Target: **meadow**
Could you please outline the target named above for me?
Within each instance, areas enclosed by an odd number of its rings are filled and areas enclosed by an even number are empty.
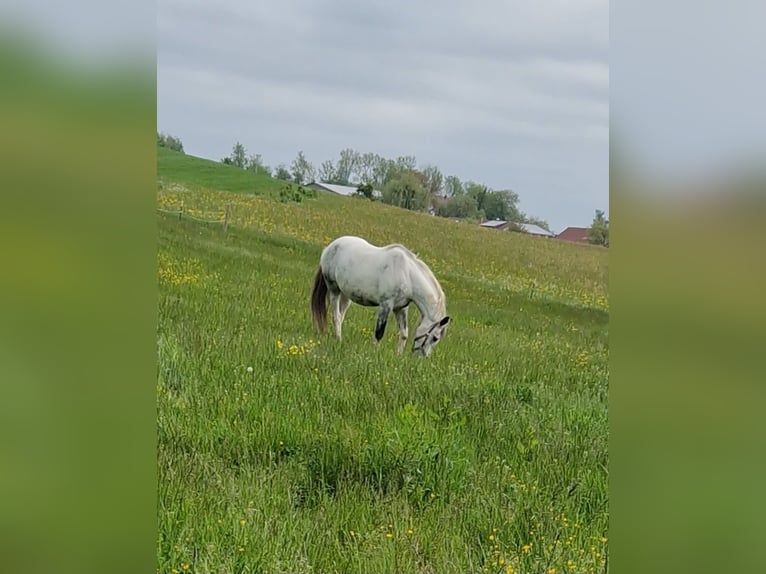
[[[159,148],[157,205],[167,211],[179,210],[201,219],[219,219],[230,205],[229,229],[158,211],[158,513],[157,572],[354,572],[601,573],[608,568],[608,262],[606,249],[478,228],[363,200],[323,194],[297,202],[277,200],[284,183]],[[380,347],[373,345],[374,310],[352,306],[345,317],[343,342],[312,332],[308,297],[322,246],[340,234],[358,234],[375,243],[401,242],[420,255],[442,282],[452,322],[446,336],[428,360],[396,351],[397,330],[392,319]],[[418,314],[410,311],[410,334]]]

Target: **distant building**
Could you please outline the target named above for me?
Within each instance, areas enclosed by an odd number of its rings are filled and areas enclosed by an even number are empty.
[[[303,187],[313,188],[312,189],[329,192],[344,196],[353,196],[357,194],[357,186],[350,186],[317,182],[313,182]],[[377,190],[373,190],[373,196],[379,198],[382,196],[381,192]]]
[[[525,223],[518,223],[517,225],[521,231],[531,235],[548,237],[552,238],[556,237],[554,234],[537,225],[533,224]]]
[[[565,241],[583,243],[588,243],[588,236],[589,228],[577,227],[568,227],[556,236],[559,239]]]
[[[480,225],[482,227],[499,230],[507,230],[510,226],[509,222],[497,219],[493,220],[489,220],[481,222]]]

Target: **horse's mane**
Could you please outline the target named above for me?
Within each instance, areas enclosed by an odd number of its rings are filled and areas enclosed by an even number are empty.
[[[394,244],[386,245],[385,249],[397,248],[405,252],[420,269],[429,280],[437,293],[438,300],[438,304],[440,311],[444,312],[445,308],[445,295],[439,282],[427,264],[408,248],[400,244]]]

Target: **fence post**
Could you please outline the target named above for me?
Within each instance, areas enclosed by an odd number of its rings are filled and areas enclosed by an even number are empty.
[[[223,226],[224,233],[228,232],[227,231],[230,212],[230,203],[227,203],[226,206],[224,219]]]
[[[181,204],[179,212],[179,220],[183,219],[182,218],[183,211],[184,207],[184,203],[182,201]]]

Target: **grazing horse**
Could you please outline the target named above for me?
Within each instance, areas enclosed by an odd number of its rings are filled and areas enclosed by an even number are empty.
[[[397,321],[400,334],[398,346],[399,354],[404,350],[408,336],[407,310],[410,303],[414,303],[420,312],[421,318],[415,332],[412,351],[426,357],[430,355],[434,347],[445,334],[450,318],[446,313],[446,300],[440,284],[426,264],[404,246],[397,244],[380,247],[372,245],[362,238],[353,236],[342,236],[331,242],[322,252],[311,296],[311,308],[314,327],[321,332],[325,332],[327,327],[327,301],[329,297],[336,337],[340,340],[342,323],[351,302],[370,307],[378,307],[375,335],[377,344],[382,339],[389,315],[393,312]]]

